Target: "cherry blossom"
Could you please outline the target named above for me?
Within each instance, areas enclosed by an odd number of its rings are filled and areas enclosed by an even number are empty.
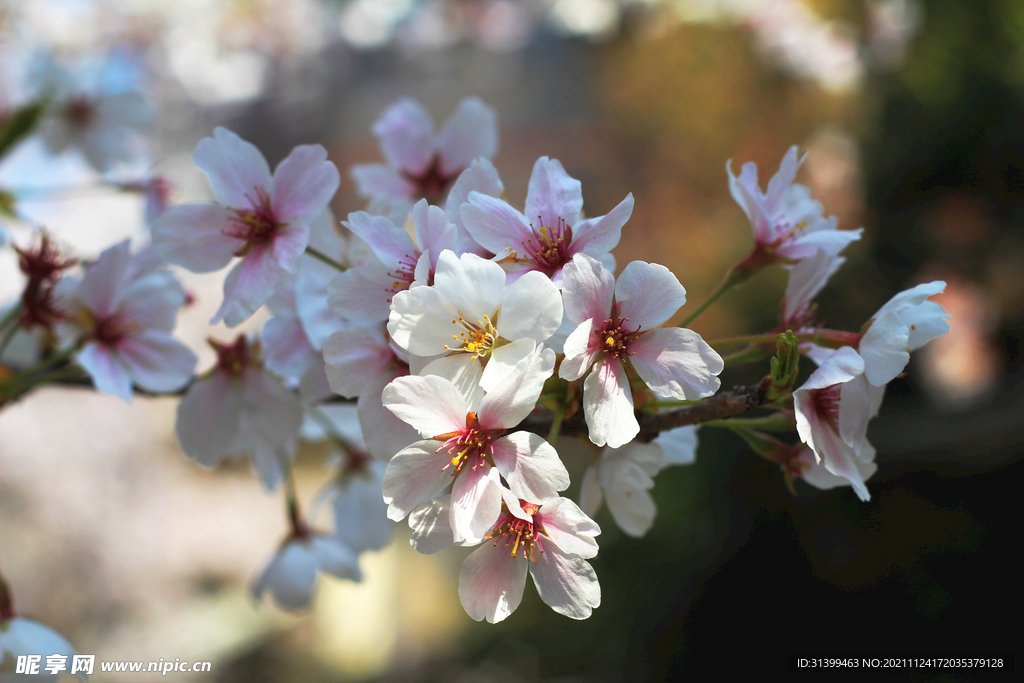
[[[864,374],[865,362],[851,347],[843,347],[832,354],[808,378],[801,388],[793,393],[797,427],[801,440],[813,450],[816,459],[830,474],[847,479],[861,500],[868,501],[870,496],[864,483],[864,473],[872,470],[867,466],[873,459],[875,450],[866,443],[866,433],[869,420],[877,414],[884,394],[884,388],[869,385]]]
[[[919,348],[929,341],[949,332],[948,315],[942,307],[928,298],[944,291],[946,282],[936,281],[929,283],[921,284],[897,294],[878,310],[866,325],[857,348],[865,363],[864,375],[872,386],[882,386],[893,379],[903,371],[909,361],[910,352]]]
[[[386,515],[386,506],[381,495],[385,464],[371,459],[368,455],[353,448],[339,458],[339,467],[336,475],[320,494],[319,500],[330,503],[334,519],[334,537],[355,553],[382,549],[389,541],[394,527]]]
[[[616,448],[628,443],[639,432],[628,377],[633,370],[656,394],[682,400],[692,400],[713,395],[721,385],[717,375],[725,368],[721,357],[693,331],[681,328],[656,328],[667,321],[685,301],[685,291],[674,275],[663,266],[637,261],[630,263],[616,281],[604,266],[589,256],[578,253],[566,268],[563,290],[566,316],[576,327],[565,342],[565,359],[560,366],[559,377],[571,381],[579,380],[593,367],[584,384],[584,408],[591,441],[600,446],[607,445]]]
[[[851,479],[846,477],[834,474],[828,470],[824,463],[818,460],[812,449],[806,447],[802,448],[795,459],[795,467],[798,471],[798,475],[809,484],[821,490],[829,490],[833,488],[844,486],[854,486],[855,481],[866,482],[877,470],[877,466],[874,461],[876,452],[873,446],[865,441],[862,446],[861,453],[853,462],[858,476]]]
[[[567,174],[559,161],[542,156],[533,166],[523,214],[503,200],[472,191],[460,211],[467,232],[483,247],[503,258],[501,262],[513,279],[531,271],[542,272],[558,286],[562,284],[562,270],[579,252],[604,261],[609,268],[614,268],[614,260],[609,253],[619,242],[623,225],[628,221],[633,209],[633,198],[631,193],[605,216],[584,219],[582,212],[583,202],[580,182]]]
[[[759,185],[757,167],[753,162],[744,163],[739,178],[733,175],[730,161],[726,166],[731,194],[750,220],[754,232],[755,252],[761,264],[773,262],[791,263],[814,256],[817,251],[822,250],[833,256],[838,254],[850,243],[859,239],[863,230],[838,230],[835,217],[824,218],[820,204],[811,197],[810,190],[804,186],[792,183],[803,158],[797,158],[797,149],[794,145],[786,153],[777,172],[768,183],[767,192],[762,192]]]
[[[596,573],[586,560],[596,556],[598,549],[595,539],[601,529],[569,499],[559,498],[540,505],[514,499],[506,495],[503,511],[483,544],[465,560],[460,576],[459,597],[468,615],[476,621],[500,622],[515,610],[521,602],[528,569],[542,600],[558,613],[574,619],[585,619],[600,605],[601,593]]]
[[[477,158],[492,159],[498,148],[497,118],[494,111],[477,98],[468,98],[462,101],[439,135],[435,135],[432,118],[414,99],[402,98],[387,108],[372,127],[379,141],[386,164],[356,165],[350,172],[361,195],[373,201],[374,213],[390,213],[396,216],[404,215],[415,201],[425,198],[438,203],[443,200],[459,175]]]
[[[395,294],[387,330],[396,344],[415,356],[429,357],[442,356],[425,367],[424,372],[440,374],[450,379],[466,392],[478,386],[491,391],[524,358],[559,328],[563,315],[561,296],[556,287],[541,273],[530,273],[509,284],[504,270],[496,264],[473,254],[456,255],[449,249],[439,255],[433,286],[415,288]]]
[[[780,308],[780,328],[796,331],[809,330],[815,328],[814,311],[814,300],[835,272],[845,263],[846,259],[832,254],[824,250],[818,250],[815,255],[800,261],[790,269],[785,293]]]
[[[362,577],[356,554],[339,540],[329,535],[307,531],[293,534],[285,540],[252,587],[253,596],[258,599],[268,590],[279,606],[292,610],[299,610],[307,606],[312,598],[318,572],[323,572],[340,578],[360,581]]]
[[[138,155],[138,134],[147,127],[151,118],[150,107],[140,93],[108,86],[109,79],[103,78],[103,72],[123,68],[113,58],[98,71],[79,67],[73,71],[47,57],[36,66],[31,78],[43,97],[49,99],[48,120],[42,131],[42,138],[47,149],[54,154],[60,154],[70,149],[80,149],[89,164],[100,171],[106,171],[119,162],[131,160]]]
[[[386,387],[383,396],[384,405],[402,419],[417,429],[424,438],[399,452],[388,464],[383,481],[384,500],[389,504],[388,517],[396,521],[403,519],[417,506],[452,484],[451,526],[456,541],[479,541],[499,516],[501,501],[499,473],[515,494],[543,502],[553,499],[569,485],[569,477],[554,448],[536,434],[521,431],[505,435],[531,412],[554,365],[554,353],[539,347],[526,358],[492,391],[479,400],[467,399],[451,381],[434,375],[400,377]]]
[[[655,503],[649,492],[654,486],[653,477],[665,467],[674,464],[688,464],[693,462],[697,445],[696,427],[686,426],[664,432],[650,443],[631,443],[619,448],[605,448],[586,471],[581,485],[580,506],[588,516],[593,517],[605,500],[615,522],[625,533],[638,538],[644,536],[652,525],[657,511]]]
[[[161,268],[151,249],[131,255],[129,242],[125,240],[103,252],[95,263],[90,265],[79,282],[63,281],[61,289],[62,306],[69,310],[81,345],[75,356],[76,360],[91,377],[98,391],[115,395],[126,401],[131,400],[133,384],[153,392],[172,392],[188,384],[197,361],[196,355],[170,335],[178,309],[185,304],[185,294],[173,274]]]
[[[308,243],[312,223],[324,213],[339,184],[338,171],[321,145],[300,145],[279,164],[272,177],[266,160],[255,146],[225,128],[216,128],[213,137],[202,140],[195,150],[195,163],[208,177],[216,202],[189,204],[171,208],[154,223],[151,229],[155,246],[166,261],[180,265],[194,272],[208,272],[224,267],[236,256],[241,257],[224,282],[225,300],[211,322],[236,326],[246,319],[281,286],[293,278],[300,259]]]
[[[211,469],[227,457],[250,453],[261,480],[269,490],[275,487],[280,475],[279,460],[290,453],[302,423],[302,408],[294,394],[266,372],[260,359],[258,344],[252,344],[241,334],[232,345],[211,342],[217,352],[218,360],[214,369],[191,386],[178,405],[176,430],[179,441],[186,456]]]

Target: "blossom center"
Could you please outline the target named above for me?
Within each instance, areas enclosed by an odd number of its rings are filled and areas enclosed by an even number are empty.
[[[272,209],[270,197],[264,188],[258,187],[255,191],[255,198],[246,195],[251,204],[251,209],[231,209],[232,216],[229,220],[230,226],[224,230],[224,235],[242,240],[248,243],[235,255],[244,256],[253,244],[264,243],[270,241],[278,231],[287,225],[278,221]]]
[[[456,332],[452,337],[455,344],[455,349],[450,345],[445,345],[445,350],[460,351],[473,354],[473,360],[486,356],[494,347],[499,338],[496,327],[487,315],[483,315],[483,320],[478,320],[474,323],[461,317],[452,320],[452,324],[456,327]]]
[[[417,196],[431,200],[439,200],[443,198],[461,171],[450,175],[442,173],[440,156],[435,154],[429,166],[423,171],[418,174],[413,174],[405,170],[401,172],[404,178],[415,185]]]
[[[69,101],[65,107],[64,112],[65,119],[71,127],[81,130],[86,128],[92,120],[96,109],[93,103],[89,99],[82,97],[78,97]]]
[[[414,280],[416,267],[418,260],[418,255],[405,254],[399,261],[395,270],[388,272],[388,277],[393,278],[391,287],[385,290],[392,296],[401,291],[408,290],[411,286]]]
[[[216,370],[225,372],[232,377],[238,377],[251,365],[256,365],[259,348],[259,343],[257,342],[250,346],[244,334],[240,334],[232,344],[223,344],[211,339],[207,340],[217,353],[217,363]]]
[[[434,440],[443,441],[442,445],[434,452],[446,451],[451,457],[449,462],[443,467],[442,471],[454,466],[452,477],[457,476],[467,464],[472,471],[486,464],[489,457],[493,455],[493,440],[504,433],[504,429],[490,430],[485,430],[481,426],[475,412],[469,411],[466,418],[466,429],[435,436]]]
[[[626,326],[630,318],[614,317],[605,320],[599,328],[593,331],[594,336],[591,342],[591,350],[600,350],[617,359],[624,361],[636,353],[629,351],[629,345],[641,336],[640,325],[635,330],[631,330]]]
[[[839,429],[839,418],[840,396],[841,384],[836,384],[825,388],[812,391],[812,399],[815,412],[838,433]]]
[[[571,258],[568,252],[573,236],[572,228],[561,217],[554,226],[544,226],[542,217],[538,216],[538,224],[543,227],[534,229],[532,238],[521,243],[524,255],[523,259],[543,270],[553,271],[568,262]]]
[[[540,553],[544,552],[541,536],[543,532],[532,520],[534,514],[540,506],[527,503],[522,505],[524,511],[530,516],[531,520],[522,519],[507,512],[503,513],[495,529],[487,535],[486,539],[497,539],[494,543],[495,548],[504,539],[504,548],[510,548],[510,556],[515,557],[521,552],[524,559],[531,558],[535,547]]]

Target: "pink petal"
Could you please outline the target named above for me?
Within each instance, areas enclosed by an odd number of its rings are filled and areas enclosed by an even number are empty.
[[[173,392],[185,386],[190,380],[197,361],[196,356],[185,346],[163,330],[149,329],[122,341],[117,348],[122,361],[129,371],[135,384],[141,388],[156,392]]]
[[[309,223],[323,214],[338,188],[340,181],[340,175],[335,165],[327,159],[327,151],[320,145],[299,145],[275,168],[271,204],[276,218],[283,223],[295,222]]]
[[[460,212],[463,226],[474,240],[492,253],[499,254],[509,248],[518,251],[522,251],[522,244],[534,238],[534,233],[526,216],[501,199],[472,191],[468,194],[468,202],[461,205]]]
[[[332,390],[342,396],[355,397],[375,378],[396,360],[380,327],[370,328],[356,328],[337,331],[330,337],[324,346],[323,353],[327,368],[327,374]]]
[[[229,263],[236,252],[244,246],[244,241],[228,236],[224,233],[232,228],[230,210],[218,204],[188,204],[171,208],[150,227],[154,245],[163,261],[183,266],[193,272],[208,272],[220,269]]]
[[[401,419],[416,429],[425,438],[465,429],[467,409],[463,396],[450,381],[437,376],[409,376],[397,378],[385,388],[382,399],[385,406]]]
[[[373,457],[386,462],[401,450],[420,439],[418,433],[409,425],[397,417],[383,405],[381,397],[384,387],[397,377],[406,375],[409,370],[395,367],[387,371],[367,384],[359,398],[357,408],[358,419],[368,450]]]
[[[213,467],[227,454],[240,429],[244,402],[239,382],[223,373],[217,372],[207,379],[198,381],[191,386],[178,405],[176,431],[182,449],[188,457],[206,467]]]
[[[449,193],[445,205],[445,211],[449,219],[468,240],[472,240],[467,230],[464,228],[460,210],[462,205],[469,201],[469,194],[475,191],[491,197],[500,197],[504,191],[504,187],[496,170],[491,162],[485,158],[480,158],[474,160],[458,177]]]
[[[230,207],[245,209],[251,208],[259,190],[267,191],[271,188],[272,180],[268,164],[257,148],[234,133],[222,127],[214,129],[213,137],[205,138],[197,145],[194,156],[195,165],[206,174],[217,202]]]
[[[382,198],[396,201],[400,201],[412,199],[416,191],[416,186],[407,180],[395,170],[383,165],[375,164],[371,165],[358,165],[351,168],[350,175],[356,184],[358,193],[365,198]]]
[[[466,168],[477,158],[491,159],[496,153],[498,146],[497,116],[494,110],[477,98],[467,98],[461,102],[456,111],[445,124],[438,143],[441,157],[441,173],[450,176]]]
[[[559,498],[542,506],[535,518],[545,531],[545,536],[564,553],[588,559],[596,556],[598,548],[595,537],[601,533],[600,527],[582,511],[576,503],[567,498]]]
[[[75,293],[76,298],[97,315],[104,317],[113,314],[118,304],[122,289],[125,285],[131,258],[130,243],[127,239],[104,250],[96,261],[88,267]]]
[[[419,257],[420,251],[406,232],[392,223],[387,217],[375,216],[363,211],[351,213],[342,224],[370,245],[378,259],[388,267],[394,269],[403,261],[414,261]]]
[[[583,203],[580,182],[568,175],[559,161],[542,157],[536,161],[531,174],[525,205],[525,216],[537,232],[543,227],[556,227],[562,220],[571,227],[579,221]]]
[[[414,175],[422,173],[431,162],[436,148],[432,121],[429,115],[416,101],[409,98],[403,98],[386,109],[374,124],[372,130],[379,140],[383,154],[390,166],[407,171]]]
[[[357,324],[370,325],[388,320],[393,295],[391,290],[394,284],[394,278],[387,267],[375,258],[370,258],[371,262],[357,268],[353,268],[337,275],[328,286],[329,295],[328,302],[330,307],[339,317]]]
[[[582,252],[592,256],[597,257],[608,252],[620,242],[622,228],[631,216],[634,204],[633,194],[629,193],[625,199],[604,216],[585,220],[575,227],[571,250],[573,254]]]

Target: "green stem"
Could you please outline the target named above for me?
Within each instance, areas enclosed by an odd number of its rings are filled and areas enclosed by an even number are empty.
[[[795,430],[795,419],[791,413],[778,413],[774,415],[758,418],[732,418],[721,420],[708,420],[701,424],[707,426],[725,428],[736,431],[754,429],[779,432],[787,432]]]
[[[728,290],[744,281],[745,278],[740,277],[737,273],[735,267],[729,270],[724,278],[719,284],[698,308],[680,323],[678,327],[686,327],[709,307],[721,296]]]
[[[20,302],[12,308],[0,321],[0,330],[4,329],[13,322],[17,320],[23,309],[23,304]]]
[[[559,434],[564,416],[567,408],[569,395],[568,389],[564,399],[558,403],[555,409],[555,414],[547,440],[549,444],[553,445]]]
[[[293,536],[304,537],[309,533],[301,516],[293,473],[290,460],[279,449],[277,453],[282,471],[283,487],[286,500],[286,511]]]
[[[760,360],[771,356],[771,349],[762,346],[752,345],[747,349],[730,355],[722,356],[723,361],[726,365],[756,360]]]
[[[14,325],[7,330],[0,342],[0,358],[2,358],[13,338],[19,330],[19,325]]]
[[[305,251],[309,255],[339,271],[340,272],[344,272],[348,269],[339,262],[333,259],[317,249],[311,246],[307,246]]]

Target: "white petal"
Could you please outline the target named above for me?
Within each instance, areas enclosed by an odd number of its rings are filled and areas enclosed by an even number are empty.
[[[359,396],[362,391],[374,378],[378,376],[395,360],[382,329],[378,326],[373,328],[354,327],[336,332],[325,343],[323,353],[327,375],[332,390],[342,396],[351,397]]]
[[[384,475],[382,487],[384,501],[389,504],[387,516],[391,520],[400,521],[419,505],[441,491],[452,482],[450,474],[442,469],[448,459],[435,451],[441,442],[429,440],[414,443],[396,454],[389,462]]]
[[[586,255],[578,254],[573,257],[573,261],[564,267],[562,287],[565,313],[569,320],[578,324],[590,318],[600,323],[610,316],[615,288],[615,278],[597,261]]]
[[[516,370],[508,376],[492,391],[485,396],[479,408],[478,415],[481,426],[485,429],[503,428],[508,429],[520,423],[534,408],[547,378],[552,375],[554,363],[554,353],[549,349],[540,346],[516,366]]]
[[[450,381],[436,376],[408,376],[397,378],[383,390],[383,403],[394,414],[417,430],[425,439],[431,437],[465,429],[466,425],[467,406],[462,395]]]
[[[183,451],[189,457],[205,467],[213,467],[227,454],[240,429],[244,402],[240,382],[222,372],[215,372],[210,378],[195,382],[178,404],[176,432]]]
[[[482,321],[485,315],[492,319],[501,304],[504,295],[506,275],[502,268],[495,263],[473,254],[464,254],[457,258],[453,252],[446,250],[439,255],[435,276],[434,287],[443,299],[451,303],[461,316],[472,322]]]
[[[814,389],[822,389],[837,384],[841,384],[849,381],[858,375],[864,372],[865,363],[858,353],[849,347],[843,347],[834,353],[818,368],[812,373],[798,391],[806,391]]]
[[[473,544],[481,542],[486,534],[494,528],[501,512],[501,486],[497,469],[484,462],[478,464],[474,462],[468,466],[456,477],[452,490],[450,508],[450,523],[455,543]]]
[[[597,555],[598,548],[595,537],[601,533],[600,527],[571,500],[567,498],[559,498],[554,501],[545,504],[535,516],[535,521],[541,525],[548,540],[566,553],[588,559]]]
[[[407,200],[413,197],[416,187],[393,168],[377,164],[368,164],[351,167],[350,174],[356,185],[358,193],[366,198],[382,198],[390,200]]]
[[[468,231],[464,228],[460,210],[462,205],[469,200],[469,194],[474,191],[493,197],[500,197],[504,191],[504,187],[496,170],[491,162],[485,158],[477,158],[458,177],[449,193],[445,206],[445,211],[450,221],[458,227],[460,232],[467,238],[471,240]]]
[[[436,287],[417,287],[397,293],[392,300],[390,316],[388,320],[388,330],[395,344],[414,355],[427,357],[445,353],[451,350],[461,348],[464,340],[459,336],[466,330],[458,319],[464,316],[471,319],[465,312],[456,308],[456,304],[446,299],[443,293]]]
[[[597,348],[591,349],[593,319],[586,319],[568,336],[563,346],[565,357],[559,368],[559,375],[563,380],[574,381],[583,376],[593,363],[597,355]]]
[[[564,554],[556,547],[548,546],[536,564],[530,567],[533,580],[542,600],[558,613],[574,619],[584,619],[589,617],[594,609],[600,605],[600,587],[596,574],[590,564],[581,558]]]
[[[603,501],[602,491],[599,481],[599,470],[597,464],[592,464],[587,469],[584,474],[580,492],[580,505],[581,509],[587,516],[592,517],[597,513]]]
[[[619,361],[606,359],[596,362],[594,369],[584,382],[584,408],[591,441],[599,446],[621,447],[633,439],[639,432],[639,425],[634,414],[632,397],[625,371]]]
[[[118,348],[119,357],[131,374],[135,384],[141,388],[156,392],[173,392],[185,386],[190,380],[197,361],[196,356],[185,346],[162,330],[150,329],[123,341]]]
[[[653,499],[648,491],[643,489],[607,492],[606,497],[609,510],[617,525],[627,534],[636,538],[641,538],[650,530],[656,515],[657,509]]]
[[[450,524],[450,495],[445,495],[434,499],[414,510],[409,516],[409,525],[412,531],[409,544],[419,552],[425,554],[433,554],[442,549],[450,547],[455,544],[453,533]]]
[[[357,408],[358,421],[368,449],[372,456],[387,463],[396,453],[421,438],[416,430],[396,416],[382,404],[382,392],[386,385],[399,376],[405,376],[408,372],[407,368],[395,367],[369,382],[359,398]]]
[[[571,248],[573,254],[581,252],[599,258],[606,254],[620,242],[622,226],[630,219],[634,203],[633,195],[629,193],[625,199],[604,216],[588,219],[573,228],[574,232]]]
[[[697,425],[676,428],[659,434],[654,441],[661,447],[664,464],[676,465],[691,464],[695,459],[696,450],[698,445]]]
[[[721,382],[717,376],[724,368],[723,359],[696,332],[682,328],[659,328],[647,332],[628,346],[630,361],[639,375],[650,388],[660,395],[681,400],[693,400],[713,395],[719,389]]]
[[[356,553],[342,541],[334,537],[319,535],[314,535],[309,542],[311,553],[314,557],[319,570],[339,578],[360,582],[362,577]]]
[[[390,268],[396,268],[401,261],[415,262],[420,252],[409,235],[385,217],[372,215],[363,211],[350,213],[347,220],[342,223],[358,237],[368,243],[379,260]]]
[[[114,350],[103,344],[91,342],[76,354],[75,358],[79,365],[90,375],[97,391],[116,396],[127,402],[131,400],[132,394],[132,379],[130,371]]]
[[[348,475],[337,486],[337,491],[333,498],[332,505],[335,522],[334,536],[338,538],[356,554],[368,550],[377,550],[385,546],[390,539],[393,527],[392,523],[386,518],[387,509],[382,497],[382,480],[385,467],[384,463],[374,462],[368,464],[364,471]]]
[[[502,621],[519,606],[524,591],[529,561],[518,557],[512,557],[503,545],[487,542],[475,551],[465,560],[460,574],[459,587],[460,600],[468,615],[476,621],[487,620],[490,624]]]
[[[541,342],[549,338],[561,325],[563,314],[562,295],[548,277],[537,271],[532,271],[525,274],[505,289],[498,321],[498,332],[504,339],[513,340],[528,338]]]
[[[461,205],[460,212],[463,226],[477,243],[495,254],[501,254],[507,247],[518,251],[523,243],[535,238],[527,217],[503,200],[474,191],[470,191],[467,202]]]
[[[217,204],[209,203],[198,203],[173,207],[161,216],[151,227],[153,242],[162,259],[169,263],[180,265],[193,272],[209,272],[222,268],[230,262],[236,252],[244,245],[243,241],[224,234],[232,228],[230,210]]]
[[[305,542],[296,539],[290,541],[282,547],[270,562],[253,586],[253,594],[258,598],[268,589],[276,601],[281,607],[293,610],[299,610],[307,606],[311,599],[316,577],[316,560]]]
[[[628,327],[633,330],[638,326],[646,330],[662,325],[685,303],[685,290],[674,275],[666,267],[641,261],[634,261],[627,265],[618,278],[615,287],[615,299],[619,306],[617,314],[629,320]]]
[[[502,346],[492,351],[486,365],[481,374],[477,375],[477,380],[481,388],[485,391],[492,391],[506,378],[514,372],[518,364],[537,349],[537,344],[533,339],[525,338]],[[473,362],[479,367],[479,361]]]
[[[244,372],[242,379],[242,391],[245,403],[245,412],[250,430],[250,434],[269,446],[283,446],[298,435],[302,422],[302,407],[294,393],[264,371],[251,370]]]
[[[523,431],[519,431],[497,440],[494,444],[493,460],[497,468],[513,493],[520,499],[536,503],[546,503],[558,498],[558,492],[566,490],[570,483],[568,472],[553,446],[536,434]]]
[[[870,383],[876,386],[884,385],[901,373],[909,361],[909,328],[895,311],[890,310],[883,313],[874,320],[861,339],[858,350],[864,362],[864,373]]]

